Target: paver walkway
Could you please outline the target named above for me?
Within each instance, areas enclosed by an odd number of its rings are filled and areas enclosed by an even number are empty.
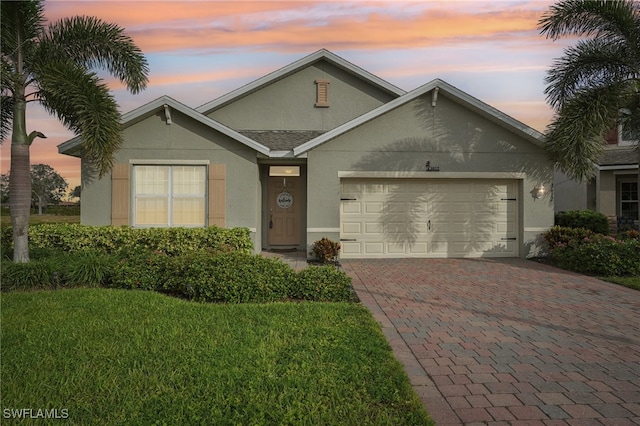
[[[403,363],[413,386],[437,425],[483,424],[496,425],[640,425],[640,292],[522,259],[488,260],[448,259],[415,259],[377,260],[342,260],[343,268],[352,278],[358,295],[379,322],[398,359]]]

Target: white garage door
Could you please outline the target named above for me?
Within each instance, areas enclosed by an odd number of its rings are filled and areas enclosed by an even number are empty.
[[[341,256],[345,258],[406,257],[518,257],[517,226],[517,182],[512,180],[412,179],[341,179]]]

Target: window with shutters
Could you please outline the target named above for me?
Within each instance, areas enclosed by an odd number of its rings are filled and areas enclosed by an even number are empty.
[[[316,100],[315,107],[329,107],[329,80],[316,80]]]
[[[134,191],[133,198],[134,203],[133,210],[133,225],[141,227],[169,227],[173,226],[196,227],[205,226],[206,216],[206,166],[172,165],[136,165],[134,169],[133,177],[134,181],[133,186]]]

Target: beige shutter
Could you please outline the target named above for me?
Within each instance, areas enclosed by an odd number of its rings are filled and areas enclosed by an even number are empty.
[[[316,100],[315,107],[329,107],[328,90],[329,80],[316,80]]]
[[[208,226],[226,227],[226,166],[223,164],[209,164],[208,191]]]
[[[130,168],[129,164],[123,163],[119,163],[113,165],[112,172],[112,192],[111,203],[112,205],[111,220],[113,226],[129,225],[130,203]]]

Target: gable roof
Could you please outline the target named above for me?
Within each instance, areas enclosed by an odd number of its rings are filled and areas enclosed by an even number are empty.
[[[533,143],[542,147],[543,134],[504,113],[440,79],[435,79],[430,82],[417,88],[412,91],[352,120],[321,135],[299,146],[294,149],[294,156],[300,155],[338,136],[409,102],[424,94],[436,89],[449,96],[449,98]]]
[[[218,98],[202,105],[195,110],[203,114],[208,114],[214,110],[249,94],[259,90],[264,87],[288,76],[321,60],[325,60],[345,71],[362,79],[384,91],[397,97],[405,94],[405,91],[359,67],[325,49],[321,49],[307,56],[241,87]]]
[[[265,155],[269,155],[270,149],[266,146],[208,117],[183,104],[168,96],[162,96],[123,115],[122,118],[122,126],[125,128],[141,121],[167,106],[171,109],[176,110],[201,123]],[[80,156],[80,149],[82,142],[81,136],[78,136],[58,145],[58,153],[76,156]]]

